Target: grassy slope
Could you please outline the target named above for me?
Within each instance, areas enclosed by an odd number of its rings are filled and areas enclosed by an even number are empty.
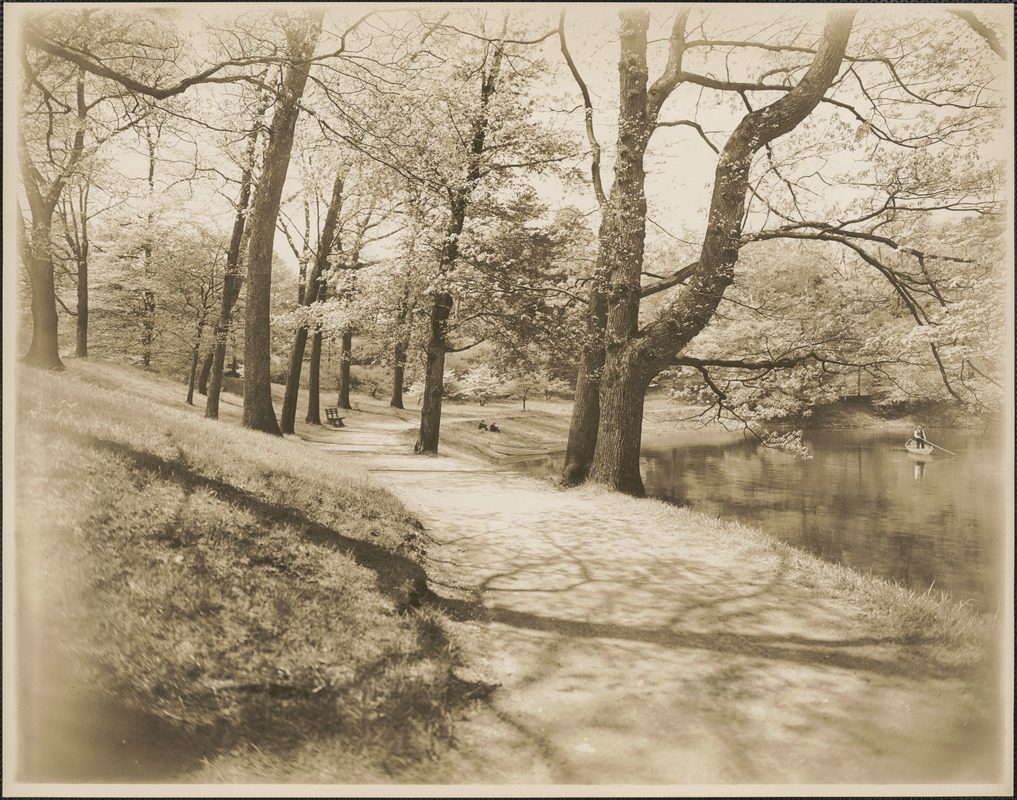
[[[159,739],[165,758],[152,761],[158,779],[175,779],[208,757],[196,780],[291,780],[351,782],[414,779],[414,769],[448,739],[450,714],[462,689],[452,673],[455,657],[439,615],[413,609],[424,575],[412,556],[419,540],[417,526],[397,500],[337,458],[312,462],[304,445],[205,420],[179,404],[182,388],[168,381],[113,367],[72,363],[65,374],[19,371],[16,438],[17,568],[20,605],[19,651],[25,695],[25,765],[35,779],[66,780],[113,779],[126,768],[114,756],[103,766],[84,745],[59,757],[51,744],[33,749],[32,742],[84,736],[102,738],[96,715],[128,721],[132,737]],[[75,705],[74,690],[83,686],[92,697],[74,710],[86,719],[84,731],[58,730],[67,721],[34,709]]]

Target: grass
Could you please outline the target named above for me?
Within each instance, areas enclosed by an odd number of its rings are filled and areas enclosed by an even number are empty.
[[[524,447],[542,447],[550,444],[563,451],[567,440],[570,410],[563,401],[560,409],[548,410],[493,409],[489,406],[473,409],[477,419],[454,420],[442,424],[440,447],[442,451],[451,450],[457,453],[496,461],[498,457],[489,447],[490,443]],[[484,431],[478,427],[479,420],[496,423],[500,432]]]
[[[624,508],[624,516],[645,519],[648,527],[662,531],[681,530],[683,538],[716,540],[718,551],[747,548],[755,559],[772,561],[784,581],[807,588],[817,597],[850,607],[866,619],[872,633],[909,648],[914,656],[931,661],[946,671],[963,670],[984,666],[987,657],[991,660],[997,635],[997,619],[975,611],[943,592],[922,592],[836,564],[774,539],[762,530],[674,506],[662,500],[631,498],[587,485],[575,491],[591,494],[591,504],[608,513],[615,507]],[[492,439],[513,446],[534,446],[567,441],[571,404],[564,401],[540,402],[526,411],[503,404],[452,404],[456,418],[443,419],[440,450],[499,463],[499,457],[487,445]],[[674,415],[661,409],[663,397],[650,407],[643,425],[647,432],[669,432],[675,429]],[[503,433],[478,430],[477,422],[496,422]]]
[[[600,489],[583,487],[580,491],[598,492],[597,505],[616,513],[645,520],[644,524],[651,529],[681,531],[682,539],[698,541],[715,541],[717,550],[731,556],[742,551],[754,563],[771,564],[781,583],[805,588],[815,600],[850,609],[863,621],[870,635],[895,643],[912,658],[934,666],[945,674],[991,674],[993,660],[998,658],[999,617],[979,612],[945,592],[918,592],[894,581],[890,581],[831,562],[773,538],[763,530],[687,509],[677,508],[663,500],[630,498]]]
[[[419,526],[394,497],[371,483],[367,475],[333,458],[310,462],[306,445],[206,420],[179,405],[178,385],[129,370],[72,363],[63,375],[19,369],[16,438],[16,533],[20,666],[26,709],[55,689],[44,684],[51,663],[70,686],[89,686],[96,708],[113,706],[147,720],[151,735],[189,742],[174,780],[283,781],[299,772],[303,779],[378,782],[407,779],[447,744],[464,686],[455,678],[456,654],[440,615],[418,607],[425,576],[413,556],[421,550]]]

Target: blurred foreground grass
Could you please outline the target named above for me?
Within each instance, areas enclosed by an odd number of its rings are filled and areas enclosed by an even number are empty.
[[[22,725],[21,780],[67,781],[148,778],[135,753],[90,752],[88,739],[101,744],[103,726],[113,719],[132,718],[131,736],[152,739],[163,763],[159,780],[380,782],[405,779],[448,744],[451,715],[466,691],[452,673],[457,659],[441,616],[418,605],[427,584],[414,556],[421,549],[418,525],[398,502],[355,467],[291,441],[205,420],[192,410],[160,403],[169,382],[139,372],[103,366],[101,381],[75,363],[59,375],[19,367],[15,476],[18,675]],[[84,728],[67,729],[68,719],[85,715]]]

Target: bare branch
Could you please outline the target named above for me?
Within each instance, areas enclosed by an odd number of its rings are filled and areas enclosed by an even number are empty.
[[[564,28],[566,9],[563,8],[560,13],[558,31],[560,49],[583,96],[587,137],[591,146],[591,173],[595,194],[599,205],[603,207],[606,202],[600,171],[601,147],[595,135],[593,123],[593,107],[588,88],[577,68],[567,47]]]
[[[687,21],[691,10],[686,7],[679,10],[672,28],[670,39],[668,62],[663,73],[647,91],[647,112],[651,119],[655,119],[665,101],[681,81],[683,56],[685,48],[684,38]]]
[[[710,141],[702,127],[696,122],[689,120],[677,120],[679,121],[657,122],[655,127],[673,127],[684,126],[694,128],[703,140],[715,153],[719,155],[720,151],[718,147]]]

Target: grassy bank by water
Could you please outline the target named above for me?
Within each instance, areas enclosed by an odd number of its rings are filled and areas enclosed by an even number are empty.
[[[16,437],[16,524],[17,642],[21,729],[20,779],[49,781],[138,780],[373,782],[409,780],[449,742],[451,717],[470,688],[454,678],[455,654],[440,614],[416,607],[425,578],[415,559],[420,527],[396,500],[354,467],[310,453],[305,445],[206,420],[180,404],[180,386],[139,372],[73,362],[63,375],[19,368]]]
[[[497,402],[481,406],[475,403],[448,403],[445,408],[453,413],[442,421],[440,446],[442,450],[485,460],[497,464],[505,459],[488,446],[494,442],[517,447],[541,447],[549,445],[555,450],[564,451],[568,438],[572,406],[571,400],[532,401],[529,410],[522,410],[517,403]],[[928,430],[984,427],[989,421],[966,414],[961,410],[946,404],[927,404],[916,408],[879,410],[867,404],[845,401],[819,408],[810,417],[786,422],[773,428],[835,429],[850,428],[897,428],[906,439],[916,424],[923,424]],[[721,429],[713,416],[700,417],[701,408],[671,406],[664,395],[654,395],[647,398],[643,423],[643,442],[657,435],[705,427],[717,430]],[[479,420],[496,423],[501,431],[495,434],[478,428]],[[741,424],[733,421],[728,427],[735,432],[741,431]]]

